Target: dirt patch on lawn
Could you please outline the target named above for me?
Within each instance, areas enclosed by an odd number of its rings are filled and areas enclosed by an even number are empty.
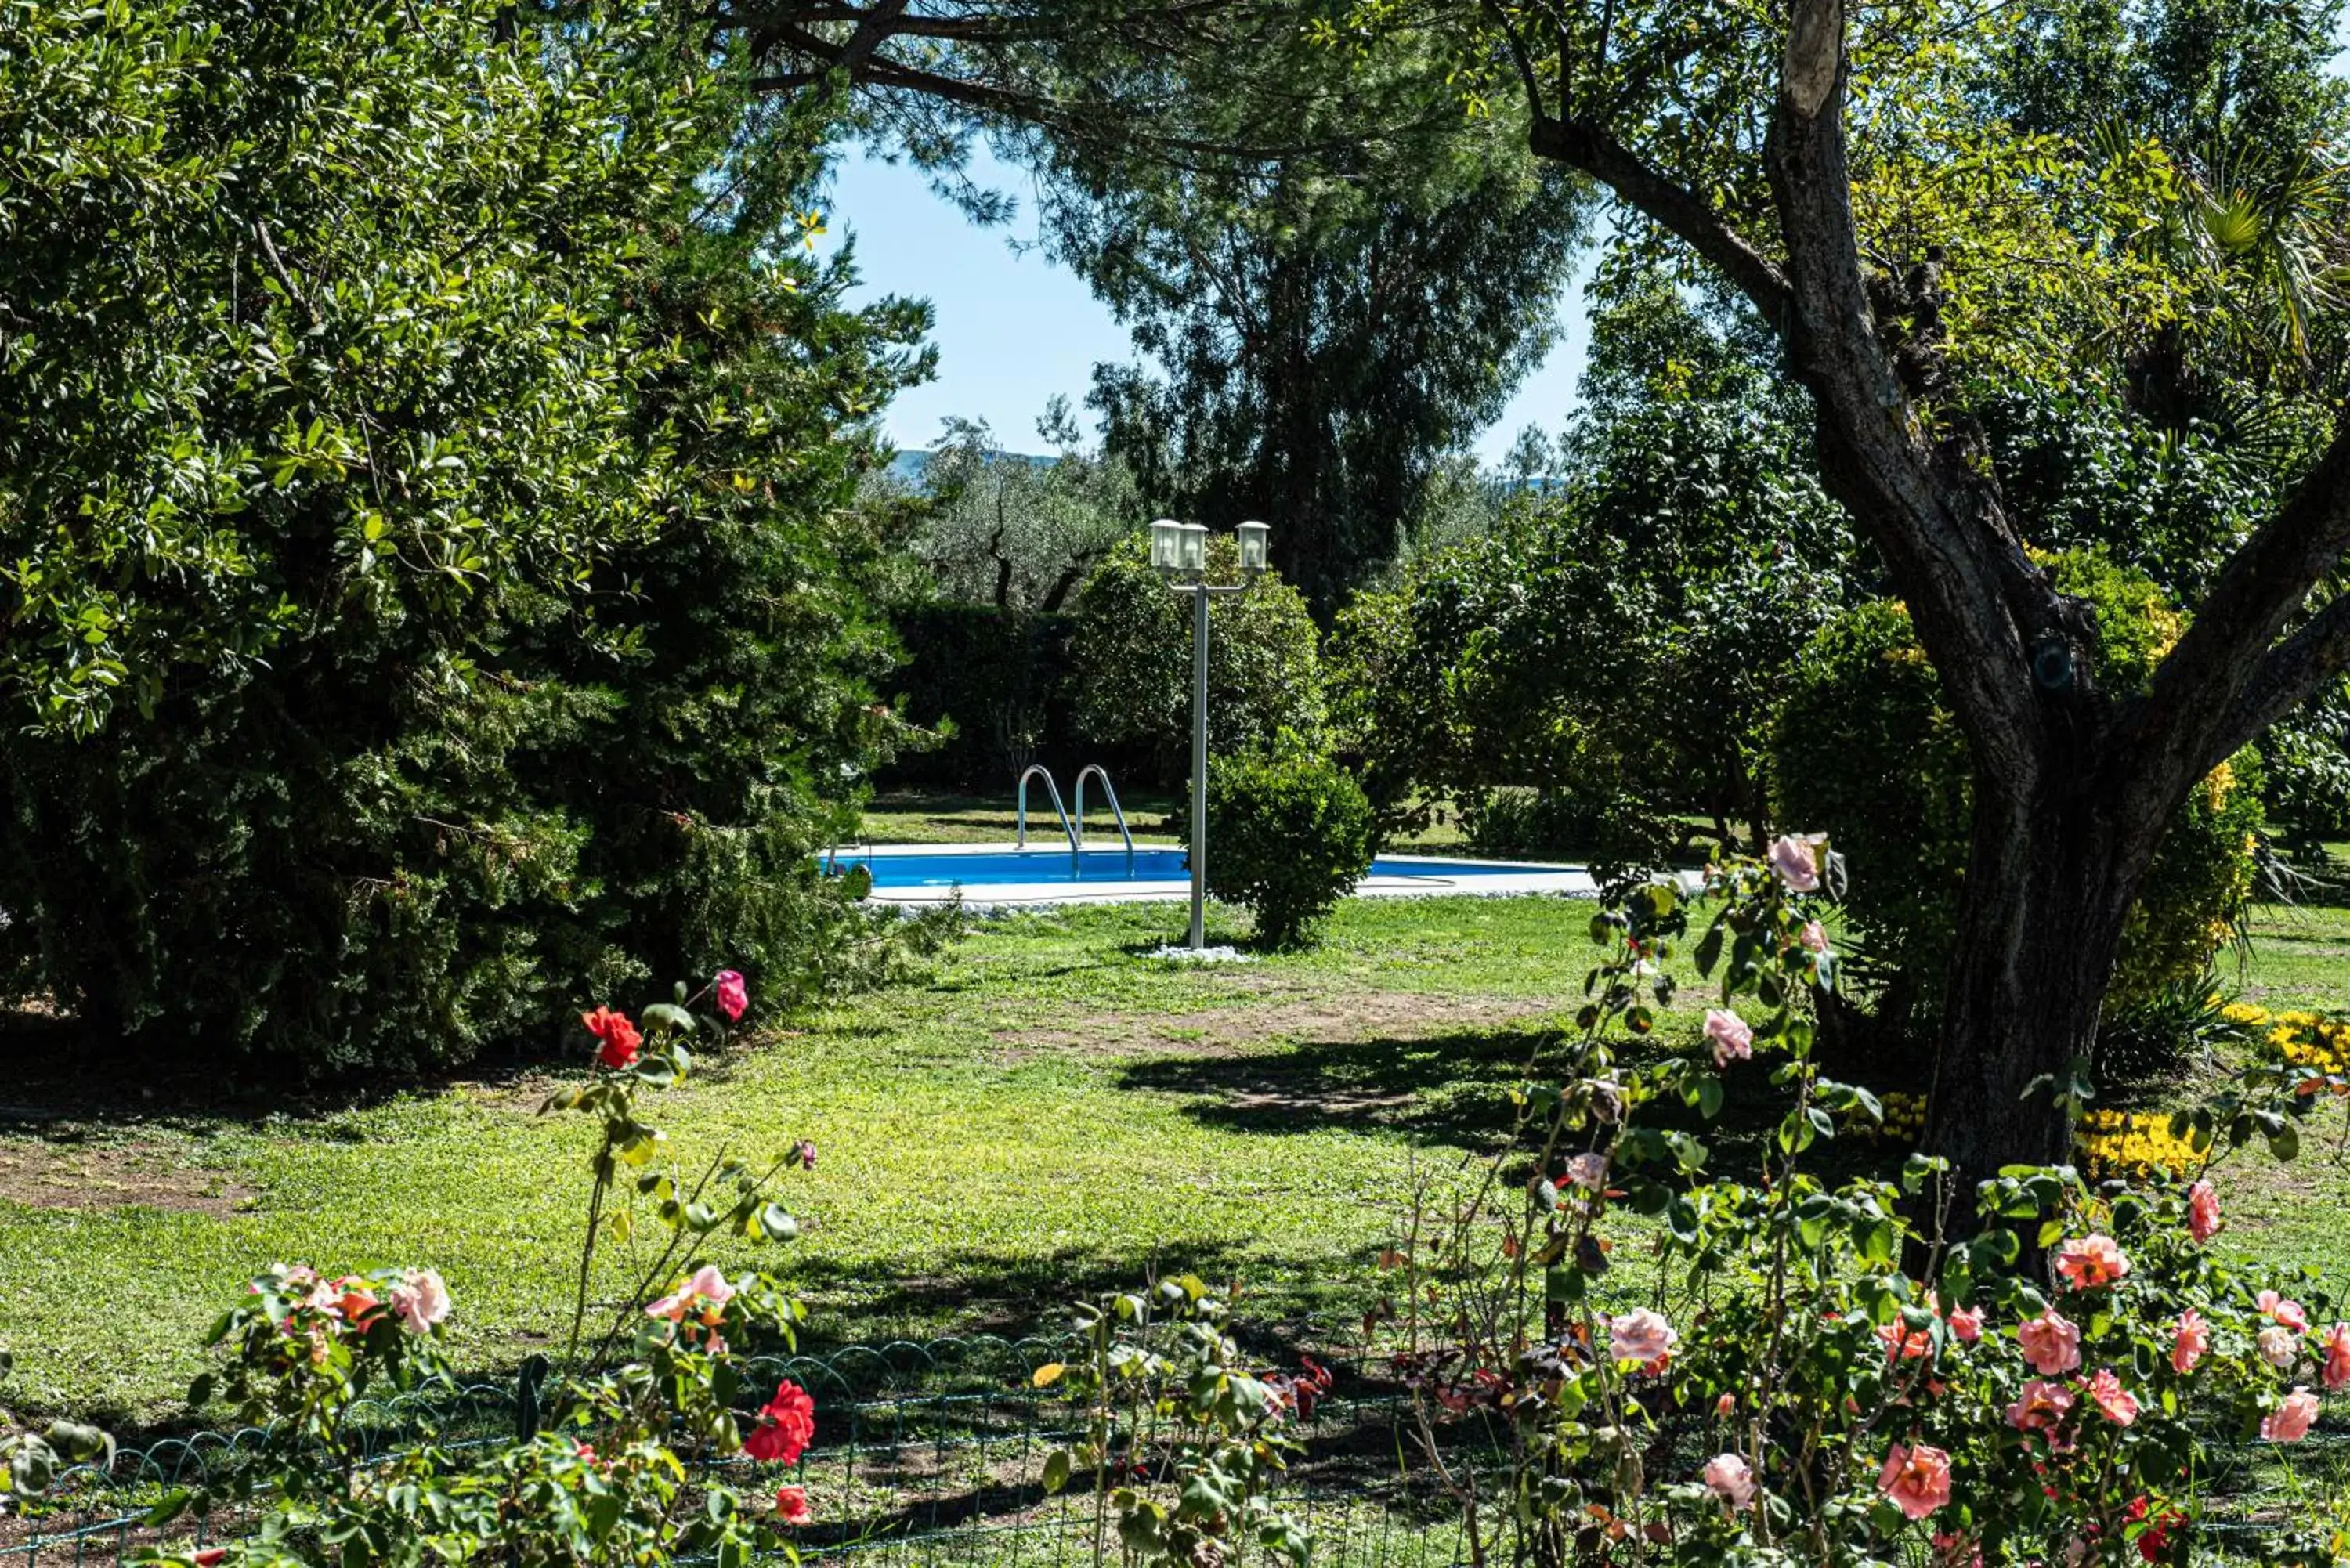
[[[1349,1044],[1373,1039],[1407,1039],[1531,1022],[1557,1015],[1558,1008],[1533,1001],[1367,991],[1342,994],[1300,995],[1289,1000],[1210,1007],[1180,1013],[1104,1013],[1047,1028],[1000,1030],[993,1036],[1002,1047],[997,1060],[1013,1064],[1047,1050],[1075,1050],[1089,1055],[1132,1056],[1176,1054],[1201,1056],[1232,1055],[1273,1041]]]
[[[218,1173],[191,1165],[185,1147],[135,1141],[70,1146],[44,1143],[0,1142],[0,1199],[29,1207],[92,1210],[140,1208],[226,1216],[249,1206],[257,1194]]]

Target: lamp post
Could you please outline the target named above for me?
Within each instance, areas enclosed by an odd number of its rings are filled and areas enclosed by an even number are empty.
[[[1150,532],[1151,563],[1177,593],[1191,595],[1193,604],[1193,729],[1190,866],[1191,887],[1190,944],[1194,952],[1204,951],[1206,795],[1208,763],[1208,672],[1209,603],[1212,596],[1241,592],[1268,567],[1269,527],[1261,522],[1243,522],[1236,530],[1243,584],[1213,586],[1206,581],[1208,528],[1164,519],[1152,522]]]

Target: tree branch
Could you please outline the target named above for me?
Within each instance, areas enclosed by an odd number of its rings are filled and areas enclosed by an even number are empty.
[[[1793,300],[1779,322],[1794,375],[1811,390],[1820,411],[1824,479],[1886,555],[1918,631],[1970,737],[1977,766],[2022,796],[2054,762],[2044,729],[2072,706],[2034,686],[2033,655],[2047,639],[2081,640],[2076,618],[2024,554],[1965,431],[1932,437],[1910,406],[1881,339],[1862,273],[1844,128],[1844,16],[1842,0],[1794,0],[1765,159],[1788,255],[1785,273]]]
[[[873,0],[859,16],[852,35],[833,61],[834,68],[853,74],[893,31],[910,0]]]
[[[1533,119],[1538,124],[1546,119],[1536,76],[1522,39],[1497,0],[1482,0],[1483,6],[1493,24],[1501,31],[1518,71]]]
[[[1535,155],[1575,168],[1606,184],[1620,199],[1686,243],[1736,286],[1774,327],[1783,324],[1793,299],[1785,275],[1701,199],[1649,166],[1602,128],[1588,121],[1537,118],[1529,131],[1529,145]]]
[[[2333,598],[2323,610],[2271,651],[2241,691],[2223,722],[2210,732],[2199,753],[2180,759],[2182,769],[2189,778],[2201,775],[2288,715],[2327,680],[2350,668],[2350,593]]]
[[[2200,775],[2304,698],[2318,681],[2350,659],[2350,645],[2342,645],[2329,668],[2324,661],[2334,645],[2330,621],[2341,609],[2341,599],[2281,646],[2270,647],[2312,591],[2350,552],[2350,420],[2345,420],[2324,454],[2274,517],[2234,552],[2181,639],[2160,664],[2134,728],[2178,784]],[[2251,714],[2272,712],[2247,733],[2243,727]]]
[[[286,292],[290,299],[304,310],[315,328],[325,324],[321,313],[296,282],[275,244],[265,222],[256,217],[253,227],[270,270]]]

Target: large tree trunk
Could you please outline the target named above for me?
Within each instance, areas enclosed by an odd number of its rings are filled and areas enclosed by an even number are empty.
[[[2109,793],[2084,788],[2075,775],[2022,794],[1979,779],[1973,839],[1946,987],[1941,1034],[1929,1101],[1926,1147],[1956,1166],[1961,1199],[1950,1218],[1959,1231],[1970,1229],[1964,1200],[1973,1183],[2011,1163],[2054,1164],[2069,1158],[2073,1129],[2058,1096],[2074,1065],[2085,1073],[2126,916],[2159,837]]]

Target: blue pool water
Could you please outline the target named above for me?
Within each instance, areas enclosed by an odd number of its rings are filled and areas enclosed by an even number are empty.
[[[1125,850],[1089,848],[1076,856],[1066,849],[1036,849],[1021,852],[942,855],[839,855],[838,867],[863,866],[870,869],[877,888],[887,888],[1103,881],[1180,881],[1190,877],[1186,853],[1179,848],[1146,848],[1135,850],[1130,871]],[[1370,876],[1445,878],[1525,875],[1529,869],[1568,869],[1469,861],[1381,860],[1373,861]]]

